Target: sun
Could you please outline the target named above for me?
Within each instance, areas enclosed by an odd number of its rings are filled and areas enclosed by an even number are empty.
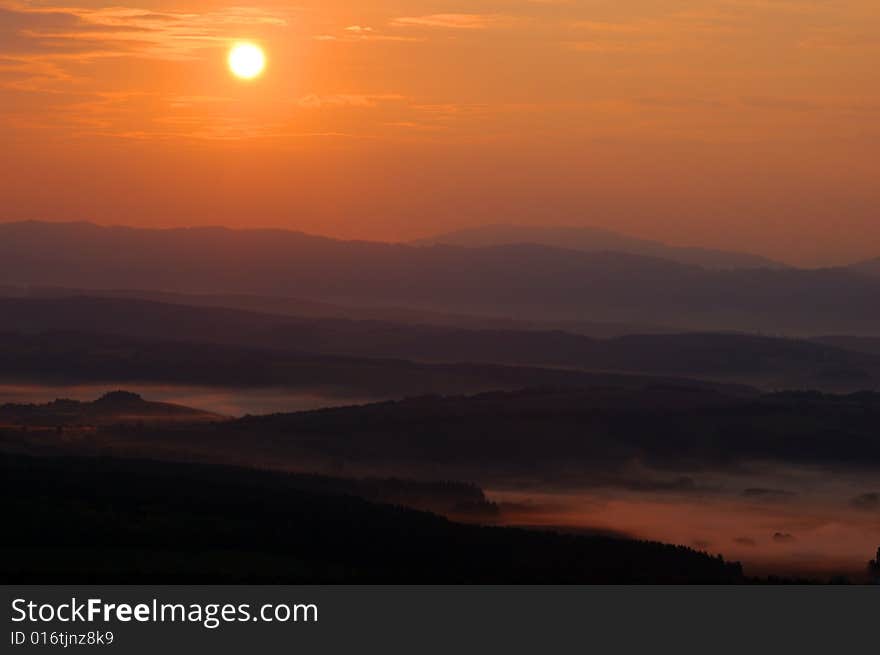
[[[228,60],[229,68],[234,75],[242,79],[251,79],[255,78],[261,74],[265,68],[266,60],[265,54],[261,48],[253,43],[241,42],[236,44],[229,50]]]

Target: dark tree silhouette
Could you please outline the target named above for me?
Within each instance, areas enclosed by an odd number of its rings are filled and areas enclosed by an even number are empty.
[[[3,516],[17,529],[0,547],[0,583],[56,581],[147,582],[376,583],[593,584],[710,584],[746,582],[741,566],[680,546],[608,537],[459,524],[436,515],[389,504],[373,503],[345,493],[322,493],[296,475],[231,467],[83,457],[59,458],[0,454],[0,493],[10,506]]]

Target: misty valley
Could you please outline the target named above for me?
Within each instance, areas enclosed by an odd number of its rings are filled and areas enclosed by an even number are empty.
[[[880,397],[764,396],[758,399],[727,398],[717,393],[663,387],[631,391],[601,387],[583,390],[548,389],[463,396],[432,396],[333,409],[234,418],[169,403],[148,401],[131,392],[113,391],[92,402],[60,400],[40,405],[5,404],[0,411],[2,447],[12,470],[39,473],[44,457],[58,467],[59,457],[78,457],[74,467],[88,477],[131,463],[146,480],[151,470],[161,486],[167,475],[188,477],[188,473],[168,473],[159,462],[186,462],[287,473],[293,477],[274,479],[307,491],[432,512],[462,524],[526,527],[533,530],[593,538],[637,539],[674,543],[742,562],[745,576],[861,580],[866,559],[878,537],[876,475],[877,447],[869,442],[880,408]],[[785,437],[785,423],[803,424],[805,414],[832,425],[847,425],[836,444],[822,445],[824,427],[794,444]],[[94,493],[114,495],[127,483],[123,480]],[[55,483],[44,481],[34,493],[47,494]]]
[[[6,236],[8,286],[0,288],[0,442],[6,499],[15,528],[4,545],[3,576],[10,581],[321,582],[655,583],[868,582],[873,576],[868,563],[880,543],[880,338],[873,303],[840,309],[838,293],[813,303],[809,321],[800,291],[821,275],[846,286],[849,301],[880,293],[880,280],[869,270],[814,272],[712,251],[631,252],[613,259],[584,250],[559,250],[566,270],[547,270],[506,301],[496,283],[536,253],[486,243],[400,246],[384,263],[370,251],[381,246],[320,241],[341,270],[361,270],[360,280],[337,278],[334,291],[300,279],[296,295],[281,293],[265,252],[244,274],[209,291],[192,261],[208,262],[197,241],[144,232],[142,245],[160,238],[188,256],[166,258],[154,292],[100,253],[134,246],[128,231],[69,225],[21,224]],[[437,278],[413,277],[383,298],[353,291],[377,276],[390,280],[438,258],[472,266],[471,297],[496,298],[491,311],[450,303]],[[38,256],[33,234],[82,240],[64,273],[23,287],[24,258]],[[688,312],[658,314],[654,304],[636,302],[639,284],[662,269],[689,280]],[[717,310],[720,279],[765,277],[763,299],[727,296],[725,313]],[[259,248],[294,253],[308,237],[275,234]],[[614,286],[629,299],[626,311],[592,311],[625,306],[605,295]],[[454,236],[456,240],[497,238],[497,231]],[[124,287],[95,286],[97,274]],[[241,239],[261,241],[261,233],[242,233]],[[544,296],[548,312],[532,303]],[[83,261],[77,251],[99,253]],[[421,288],[421,303],[408,297]]]

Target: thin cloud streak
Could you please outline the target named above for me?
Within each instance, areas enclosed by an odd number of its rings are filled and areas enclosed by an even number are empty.
[[[433,14],[421,16],[399,17],[392,20],[391,24],[396,27],[406,27],[435,28],[457,30],[483,30],[496,27],[509,26],[517,19],[511,16],[491,14],[446,13],[444,14]]]

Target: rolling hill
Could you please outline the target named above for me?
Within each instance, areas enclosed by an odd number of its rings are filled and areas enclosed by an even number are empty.
[[[640,488],[680,485],[682,476],[710,477],[712,471],[747,471],[749,463],[772,462],[777,466],[813,466],[835,471],[880,472],[880,440],[875,429],[880,419],[880,394],[867,392],[842,396],[808,392],[767,394],[759,397],[740,397],[715,390],[660,386],[639,388],[531,389],[466,396],[426,397],[352,407],[242,418],[222,425],[215,440],[235,443],[237,435],[274,435],[274,443],[294,460],[321,462],[324,467],[343,462],[351,470],[394,469],[424,473],[441,471],[446,476],[481,483],[533,479],[556,485],[577,484]],[[683,491],[700,492],[694,480]]]
[[[194,307],[134,299],[75,297],[54,298],[0,298],[0,331],[32,336],[62,331],[90,334],[101,333],[165,342],[173,340],[204,344],[222,344],[246,349],[279,350],[307,361],[308,356],[370,358],[376,377],[384,369],[393,380],[403,364],[380,361],[389,359],[448,365],[499,365],[694,378],[739,383],[767,388],[807,388],[848,391],[880,387],[880,356],[847,345],[866,342],[861,340],[830,343],[739,334],[703,333],[640,335],[600,339],[559,331],[496,329],[465,329],[454,327],[338,319],[301,318],[213,307]],[[553,381],[554,374],[544,371],[525,384]],[[468,385],[460,390],[480,390],[488,387]],[[433,391],[457,391],[443,384]],[[84,363],[84,371],[93,369],[97,362]]]
[[[193,293],[237,293],[291,297],[356,306],[400,306],[425,310],[512,318],[529,321],[582,321],[661,325],[683,329],[738,330],[807,335],[837,333],[870,336],[880,334],[880,280],[844,269],[801,270],[772,268],[712,270],[653,257],[615,252],[588,252],[529,244],[476,248],[444,246],[424,247],[367,242],[348,242],[277,230],[235,230],[216,228],[153,230],[66,223],[0,223],[0,272],[7,286],[74,286],[80,288],[131,288]]]
[[[300,318],[337,319],[451,327],[470,329],[531,330],[558,330],[600,338],[637,334],[673,333],[680,331],[664,326],[632,323],[576,321],[534,321],[498,317],[448,313],[389,306],[361,307],[327,303],[280,296],[265,296],[245,294],[198,294],[129,289],[84,289],[28,286],[24,287],[0,287],[0,298],[55,299],[77,297],[144,300],[168,304],[232,309]]]
[[[68,399],[59,399],[46,404],[10,404],[0,405],[0,426],[54,427],[59,426],[82,425],[94,426],[123,424],[192,423],[217,421],[226,418],[217,414],[170,403],[147,401],[137,394],[124,391],[109,392],[92,402],[84,402]]]
[[[348,583],[501,583],[733,583],[745,581],[740,565],[683,547],[606,537],[587,537],[517,529],[457,524],[432,514],[366,501],[352,496],[305,491],[283,474],[213,466],[83,458],[38,458],[0,455],[0,488],[7,501],[5,517],[17,526],[0,547],[0,579],[5,583],[146,583],[155,584],[232,583],[309,584]]]
[[[0,379],[6,383],[77,384],[93,383],[119,385],[142,383],[158,383],[238,389],[269,388],[332,396],[344,405],[358,399],[379,399],[425,394],[472,393],[498,389],[517,389],[531,385],[588,387],[605,385],[640,387],[667,383],[689,388],[723,388],[729,392],[749,395],[757,392],[750,387],[671,377],[589,372],[584,371],[474,363],[432,364],[385,358],[361,358],[292,352],[279,349],[165,339],[146,339],[95,333],[59,332],[37,334],[0,333]]]

